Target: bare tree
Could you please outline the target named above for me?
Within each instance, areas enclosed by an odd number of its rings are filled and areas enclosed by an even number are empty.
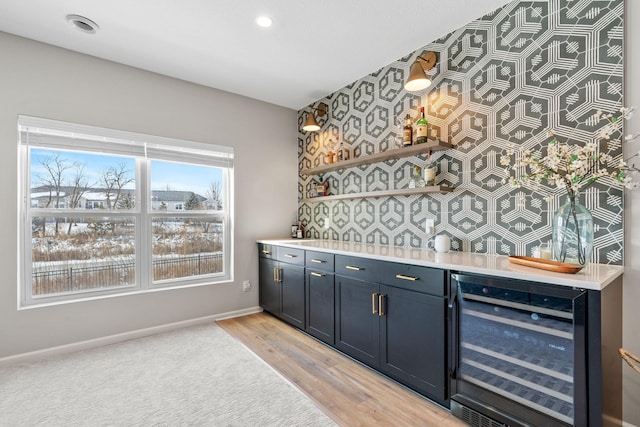
[[[207,206],[217,210],[222,208],[222,199],[221,184],[219,181],[210,182],[210,183],[206,193],[207,201]]]
[[[69,197],[69,208],[75,208],[80,207],[80,202],[83,196],[89,188],[89,184],[85,175],[85,164],[75,162],[73,165],[75,174],[74,175],[71,182],[71,189]],[[73,222],[71,221],[68,227],[67,234],[70,235]]]
[[[132,172],[127,169],[127,165],[123,162],[116,166],[111,166],[104,170],[100,179],[103,188],[105,188],[106,196],[107,209],[113,209],[117,207],[119,202],[123,196],[123,190],[125,186],[135,181],[134,178],[131,174]]]
[[[126,193],[124,189],[127,185],[133,182],[135,178],[132,175],[132,171],[128,170],[126,163],[123,162],[116,166],[111,166],[103,170],[102,174],[100,178],[100,182],[105,190],[106,196],[106,201],[107,209],[123,208],[123,200]],[[114,234],[116,227],[115,221],[110,221],[110,231]]]
[[[49,196],[45,207],[59,207],[61,199],[64,195],[62,190],[63,182],[63,177],[66,170],[70,169],[73,166],[59,155],[56,154],[48,156],[39,162],[45,171],[44,175],[40,177],[41,186],[47,189],[49,193]]]
[[[40,181],[43,187],[47,188],[48,194],[48,199],[45,207],[48,208],[52,207],[59,208],[64,196],[63,187],[63,180],[65,172],[73,166],[58,154],[54,154],[46,157],[39,162],[45,171],[44,175],[40,177]],[[59,236],[59,224],[60,220],[57,216],[55,219],[55,235]],[[43,217],[42,225],[43,229],[41,234],[46,235],[45,225],[46,221]]]
[[[222,196],[221,185],[220,181],[211,181],[207,189],[206,194],[207,200],[205,201],[206,209],[214,209],[218,210],[222,208]],[[208,221],[203,221],[203,231],[208,234],[210,227],[211,223]]]

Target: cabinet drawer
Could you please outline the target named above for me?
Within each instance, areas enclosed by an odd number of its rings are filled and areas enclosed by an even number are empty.
[[[305,253],[305,263],[306,267],[318,270],[333,272],[334,270],[334,255],[329,253],[313,251],[308,251],[308,249]]]
[[[335,273],[344,276],[353,278],[364,281],[376,283],[380,282],[378,274],[381,268],[379,267],[385,262],[357,257],[341,255],[335,255]]]
[[[383,267],[379,273],[378,279],[381,283],[400,288],[406,289],[438,296],[445,296],[446,271],[441,269],[399,263],[385,262],[380,264]]]
[[[259,243],[258,245],[259,251],[259,257],[264,258],[273,259],[277,258],[275,253],[276,249],[277,248],[272,245]]]
[[[278,246],[277,251],[277,259],[282,262],[297,265],[304,266],[305,258],[305,251],[302,249],[283,247]]]
[[[446,296],[446,271],[440,269],[421,266],[368,259],[348,256],[335,255],[335,270],[336,274],[374,283],[378,283],[438,296]]]

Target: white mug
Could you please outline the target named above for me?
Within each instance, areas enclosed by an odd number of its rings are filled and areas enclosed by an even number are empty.
[[[427,244],[427,249],[434,249],[438,252],[445,253],[450,251],[451,242],[449,236],[445,235],[446,234],[436,235],[434,240],[430,240]]]

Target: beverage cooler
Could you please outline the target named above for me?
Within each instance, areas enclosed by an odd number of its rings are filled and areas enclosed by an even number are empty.
[[[602,420],[589,420],[589,410],[598,415],[599,407],[589,408],[587,333],[587,291],[573,288],[468,274],[451,274],[449,311],[450,321],[450,368],[451,412],[473,426],[583,426],[598,425]]]

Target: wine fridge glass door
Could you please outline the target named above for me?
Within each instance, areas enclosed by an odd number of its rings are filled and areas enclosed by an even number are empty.
[[[575,304],[581,293],[574,291],[557,293],[553,288],[523,286],[517,281],[500,283],[483,281],[477,276],[454,275],[457,294],[457,324],[456,391],[465,390],[468,394],[475,390],[483,390],[482,398],[486,400],[487,396],[495,396],[494,401],[486,402],[495,407],[497,403],[509,401],[510,405],[504,405],[507,412],[513,407],[522,407],[524,411],[533,411],[563,424],[574,425],[576,383],[575,361],[576,333]]]

